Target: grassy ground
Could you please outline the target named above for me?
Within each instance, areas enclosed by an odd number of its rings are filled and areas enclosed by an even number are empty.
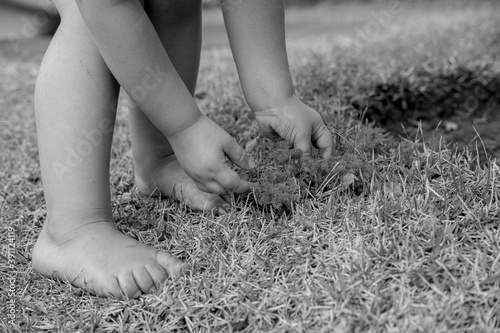
[[[420,6],[403,1],[403,11],[361,48],[351,48],[357,27],[342,37],[327,35],[289,40],[290,58],[298,93],[309,104],[317,108],[336,130],[337,158],[352,148],[351,158],[371,170],[369,174],[350,170],[358,179],[337,176],[330,180],[331,189],[293,205],[290,215],[267,209],[263,212],[249,200],[240,199],[229,214],[221,216],[191,212],[181,204],[165,200],[142,198],[133,188],[131,156],[124,109],[119,112],[114,139],[111,180],[114,196],[113,203],[117,226],[126,233],[156,247],[173,252],[196,267],[192,275],[165,283],[162,288],[137,300],[125,302],[96,298],[67,284],[40,277],[30,266],[31,251],[46,214],[38,164],[32,104],[32,94],[40,57],[0,57],[0,243],[2,247],[0,332],[154,332],[158,331],[229,332],[500,332],[500,169],[497,163],[478,164],[474,151],[461,151],[445,144],[433,129],[435,117],[446,117],[460,129],[467,122],[487,126],[496,118],[500,46],[500,12],[494,3],[454,3],[454,7],[442,7],[438,4]],[[256,137],[256,129],[241,95],[228,48],[204,49],[197,100],[202,108],[243,144]],[[402,142],[385,136],[373,151],[362,150],[373,130],[358,120],[362,113],[389,127],[390,119],[404,121],[409,136]],[[290,12],[290,17],[339,15],[346,19],[364,17],[358,27],[362,29],[371,21],[370,7],[349,6]],[[488,132],[485,148],[494,151],[495,134]],[[16,263],[11,269],[4,260],[11,253]],[[13,324],[7,321],[12,301]],[[447,136],[457,133],[448,128]]]

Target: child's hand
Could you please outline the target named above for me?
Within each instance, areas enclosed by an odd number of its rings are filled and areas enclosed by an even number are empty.
[[[284,139],[302,152],[301,156],[301,160],[310,159],[311,143],[317,148],[323,150],[322,155],[323,158],[329,158],[332,154],[333,144],[332,135],[325,125],[320,115],[314,110],[310,108],[300,101],[297,97],[293,96],[281,107],[266,110],[256,111],[255,115],[263,134],[272,139]]]
[[[197,122],[179,133],[169,137],[168,138],[174,150],[176,156],[179,162],[186,172],[195,182],[200,189],[206,192],[214,193],[222,195],[229,192],[240,193],[248,192],[255,185],[243,179],[234,171],[229,166],[226,162],[226,157],[232,162],[243,169],[251,169],[255,167],[255,162],[231,136],[206,116],[202,116]]]

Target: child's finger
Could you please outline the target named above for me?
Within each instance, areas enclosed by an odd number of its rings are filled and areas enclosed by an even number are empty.
[[[300,161],[306,161],[310,159],[311,159],[311,147],[310,136],[302,136],[298,138],[297,138],[294,143],[294,148],[300,150],[301,154],[300,157]]]
[[[239,167],[243,169],[247,170],[255,168],[255,162],[251,156],[247,154],[243,148],[234,140],[229,141],[223,148],[225,154],[229,159],[233,163]]]
[[[233,190],[229,190],[235,193],[240,194],[246,193],[252,190],[256,185],[255,183],[252,183],[242,179],[241,178],[237,185]]]
[[[259,124],[259,131],[266,137],[274,142],[281,140],[282,140],[281,136],[269,125],[260,123],[259,121],[258,126]]]
[[[227,193],[226,189],[215,180],[214,180],[203,183],[199,182],[195,181],[195,182],[199,189],[205,192],[213,194],[223,195],[227,194]]]
[[[248,192],[254,187],[253,184],[241,178],[236,172],[232,170],[228,167],[227,169],[221,171],[217,176],[216,181],[225,189],[230,192],[240,194]]]
[[[320,129],[313,134],[312,139],[318,149],[322,149],[323,151],[322,156],[325,160],[326,159],[332,156],[333,150],[333,140],[331,132],[327,129],[327,127],[323,125]]]
[[[240,178],[244,180],[248,180],[249,179],[249,175],[246,173],[239,173]]]
[[[229,212],[231,209],[231,197],[227,192],[224,194],[210,194],[210,206],[213,207],[212,209],[215,213],[220,215]]]

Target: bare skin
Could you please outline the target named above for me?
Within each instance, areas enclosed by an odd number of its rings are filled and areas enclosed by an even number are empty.
[[[274,139],[285,138],[303,153],[302,158],[309,158],[311,140],[317,148],[324,148],[323,157],[328,158],[331,154],[332,145],[331,136],[317,112],[306,106],[294,96],[284,41],[283,7],[280,1],[259,1],[245,2],[228,0],[223,2],[224,14],[233,52],[247,100],[254,111],[263,133]],[[229,205],[224,196],[200,190],[196,183],[188,175],[175,156],[169,141],[129,97],[131,121],[130,122],[135,170],[136,185],[141,192],[147,195],[155,193],[169,196],[184,202],[193,209],[201,210],[223,208],[228,209]],[[190,93],[194,94],[198,70],[201,40],[201,14],[198,1],[186,1],[180,12],[175,9],[175,1],[151,1],[146,10],[174,66]],[[215,193],[221,189],[213,188]],[[255,45],[264,45],[256,49]]]
[[[48,228],[44,228],[38,238],[33,255],[33,266],[39,272],[45,275],[67,281],[75,286],[85,288],[98,295],[119,299],[136,298],[142,294],[147,293],[154,287],[160,287],[167,277],[183,274],[189,267],[167,252],[156,250],[127,236],[116,230],[115,226],[109,220],[81,225],[75,230],[68,230],[66,235],[57,235]]]
[[[147,196],[160,195],[170,197],[186,204],[192,209],[201,211],[214,210],[221,213],[230,209],[229,198],[224,198],[217,194],[208,193],[200,190],[193,180],[187,174],[180,165],[173,153],[155,161],[158,163],[156,168],[152,166],[147,168],[148,171],[138,172],[142,166],[138,166],[139,163],[135,163],[135,184],[138,190],[143,194]]]
[[[201,113],[192,95],[180,76],[166,51],[156,30],[146,10],[149,0],[144,9],[138,0],[75,0],[84,21],[101,55],[109,69],[126,92],[131,96],[138,106],[159,131],[167,138],[182,167],[201,190],[223,195],[236,188],[241,193],[251,190],[252,184],[240,177],[226,162],[226,158],[243,169],[251,169],[253,161],[230,135]],[[191,12],[190,1],[163,1],[168,8],[180,8],[177,12]],[[195,140],[190,139],[185,133],[197,134]],[[168,15],[168,9],[159,14]]]
[[[130,124],[137,186],[145,195],[157,191],[186,202],[194,209],[225,207],[224,197],[230,192],[241,193],[249,191],[253,185],[227,166],[227,159],[242,169],[252,169],[255,163],[230,136],[199,110],[193,98],[199,57],[200,0],[173,1],[159,0],[147,1],[145,9],[139,0],[53,0],[63,19],[40,69],[35,95],[35,104],[40,160],[47,207],[47,219],[33,251],[33,267],[44,275],[69,281],[77,286],[87,288],[98,295],[119,298],[133,298],[162,283],[167,277],[182,274],[189,267],[167,252],[157,250],[121,234],[113,225],[109,184],[110,150],[119,84],[129,93],[135,103],[130,102]],[[323,151],[323,157],[328,158],[332,151],[332,139],[318,113],[306,106],[294,96],[285,50],[282,0],[268,0],[236,1],[228,0],[223,2],[225,21],[245,96],[264,132],[283,138],[302,151],[304,158],[308,158],[312,143]]]
[[[55,36],[41,67],[35,94],[35,104],[40,157],[48,215],[33,251],[32,264],[36,271],[48,276],[71,282],[74,286],[86,288],[97,295],[120,299],[137,297],[165,281],[167,277],[182,274],[189,266],[168,253],[143,244],[121,233],[115,228],[112,216],[109,183],[109,166],[111,142],[115,115],[114,102],[118,96],[118,86],[103,61],[73,1],[60,0],[56,2],[62,17],[62,24]]]
[[[131,97],[127,95],[127,101],[129,112],[132,147],[134,160],[135,184],[139,191],[145,195],[159,195],[171,197],[185,203],[194,210],[229,210],[230,204],[219,195],[202,191],[181,167],[167,138],[148,118]],[[191,95],[194,95],[199,67],[201,46],[201,6],[198,0],[185,0],[183,8],[177,8],[176,3],[171,1],[149,1],[144,8],[157,32],[163,46],[167,52],[172,63]]]

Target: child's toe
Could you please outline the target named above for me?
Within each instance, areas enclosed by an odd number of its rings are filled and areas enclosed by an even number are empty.
[[[94,293],[101,296],[114,298],[120,300],[122,300],[124,295],[119,283],[118,278],[113,278],[108,281],[108,282],[103,284],[100,289],[91,289]]]
[[[130,298],[128,299],[136,298],[142,294],[142,292],[136,282],[132,273],[127,273],[129,274],[124,274],[118,277],[118,281],[123,297],[121,298]]]
[[[147,293],[156,285],[145,266],[140,268],[133,271],[133,277],[137,285],[142,292],[143,293]]]
[[[153,263],[146,263],[145,267],[155,287],[160,287],[163,282],[168,278],[168,275],[164,268],[159,265],[159,263],[155,262]]]
[[[185,273],[189,266],[169,253],[162,251],[158,251],[156,257],[158,264],[167,272],[169,276],[174,277],[185,274]]]

